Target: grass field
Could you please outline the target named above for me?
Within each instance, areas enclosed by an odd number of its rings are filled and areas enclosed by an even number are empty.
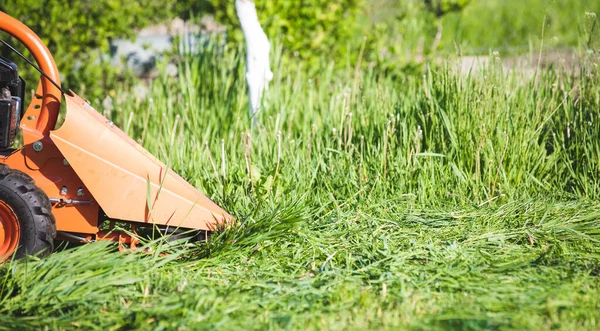
[[[164,75],[151,83],[149,96],[138,100],[129,90],[114,93],[114,110],[103,112],[100,99],[92,103],[135,139],[240,220],[237,226],[215,235],[206,245],[170,249],[160,242],[149,243],[156,252],[169,251],[167,256],[117,252],[114,246],[100,242],[58,251],[47,258],[5,263],[0,268],[0,330],[43,329],[161,330],[230,329],[571,329],[600,329],[600,72],[597,55],[581,54],[584,66],[575,72],[539,69],[533,78],[506,72],[494,61],[485,71],[469,76],[458,75],[450,63],[426,70],[422,77],[386,78],[365,70],[338,73],[325,61],[318,76],[308,77],[300,67],[295,73],[278,65],[259,120],[260,127],[250,130],[241,58],[229,52],[222,56],[205,55],[181,62],[182,75],[174,79]]]

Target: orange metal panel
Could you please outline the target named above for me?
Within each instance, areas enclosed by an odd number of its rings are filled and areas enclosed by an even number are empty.
[[[64,158],[60,154],[54,145],[50,142],[45,142],[43,150],[49,150],[47,154],[54,154],[54,157],[49,158],[40,169],[35,170],[28,167],[25,163],[31,163],[31,159],[26,156],[32,152],[35,153],[30,145],[26,146],[10,156],[0,161],[6,163],[9,167],[26,172],[35,182],[35,184],[45,192],[51,200],[57,199],[61,199],[65,201],[74,200],[84,204],[53,203],[52,212],[55,217],[57,230],[60,231],[75,232],[92,234],[98,231],[97,224],[98,226],[99,207],[88,190],[78,177],[70,166],[63,163]],[[63,187],[67,190],[67,194],[63,194]]]
[[[138,222],[177,226],[194,229],[213,230],[215,226],[232,220],[231,216],[149,153],[106,118],[101,115],[82,99],[75,95],[66,97],[67,113],[64,124],[57,130],[51,132],[50,137],[88,188],[104,212],[111,218]]]
[[[35,123],[40,111],[43,99],[34,97],[21,122],[21,127],[23,134],[24,146],[8,156],[0,157],[0,162],[5,163],[10,167],[24,172],[34,179],[36,185],[40,188],[52,199],[57,199],[83,201],[90,201],[90,203],[82,204],[53,204],[52,212],[55,217],[58,231],[76,232],[93,234],[98,231],[99,206],[90,193],[69,164],[65,164],[65,159],[49,137],[38,139],[38,133],[35,128]],[[33,147],[34,143],[41,144],[42,148],[36,152]],[[36,95],[41,95],[42,85],[40,84]],[[67,194],[61,194],[64,186],[67,190]]]

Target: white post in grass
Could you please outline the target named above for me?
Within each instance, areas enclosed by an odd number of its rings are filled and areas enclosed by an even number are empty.
[[[251,0],[236,0],[235,3],[236,10],[246,42],[246,78],[248,85],[250,112],[252,119],[253,125],[256,124],[256,116],[260,109],[260,103],[263,90],[267,90],[269,81],[272,79],[273,75],[270,68],[269,60],[270,44],[268,39],[259,22],[254,2]]]

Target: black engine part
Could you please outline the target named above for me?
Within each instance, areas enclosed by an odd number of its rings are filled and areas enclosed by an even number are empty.
[[[4,150],[9,148],[13,145],[14,138],[17,132],[20,120],[24,112],[24,105],[23,103],[25,91],[25,81],[19,76],[17,66],[13,63],[4,58],[0,57],[0,150]]]

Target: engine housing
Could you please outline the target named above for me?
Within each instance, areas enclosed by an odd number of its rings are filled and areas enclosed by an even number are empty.
[[[23,100],[25,92],[25,81],[19,76],[17,66],[12,62],[0,57],[0,150],[5,150],[10,148],[13,144],[24,109]]]

